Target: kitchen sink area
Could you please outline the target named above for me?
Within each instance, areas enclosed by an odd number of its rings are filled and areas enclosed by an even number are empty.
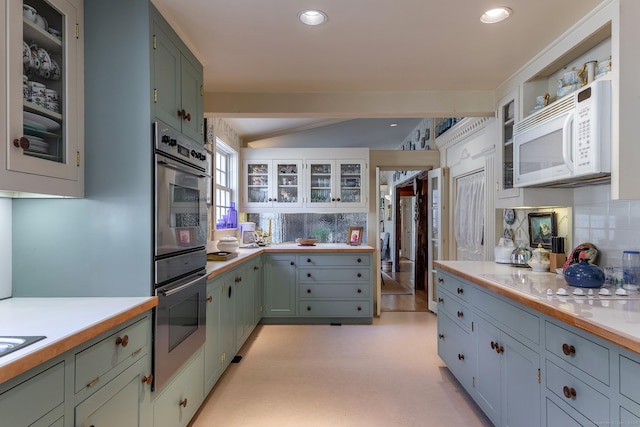
[[[0,336],[0,357],[28,346],[47,337],[45,336]]]

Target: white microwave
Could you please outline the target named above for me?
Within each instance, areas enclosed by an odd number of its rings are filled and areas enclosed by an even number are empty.
[[[611,166],[611,80],[596,80],[591,84],[576,91],[539,110],[515,125],[514,130],[514,187],[541,186],[575,186],[590,182],[597,182],[610,178]]]

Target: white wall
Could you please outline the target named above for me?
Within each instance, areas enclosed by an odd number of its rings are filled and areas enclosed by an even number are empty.
[[[12,200],[7,198],[0,198],[0,298],[4,298],[11,295],[12,277]]]
[[[573,218],[574,232],[573,238],[574,246],[581,243],[590,242],[598,248],[600,255],[598,263],[601,267],[608,266],[621,266],[623,250],[640,250],[640,200],[610,201],[611,185],[596,185],[574,189]],[[572,248],[567,248],[568,253]]]

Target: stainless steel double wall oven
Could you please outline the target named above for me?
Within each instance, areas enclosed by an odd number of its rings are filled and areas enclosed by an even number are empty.
[[[155,292],[158,297],[158,305],[156,309],[154,337],[154,389],[158,389],[205,341],[206,267],[207,217],[207,198],[210,180],[210,154],[201,146],[159,121],[154,123],[155,167],[155,237],[154,248]]]

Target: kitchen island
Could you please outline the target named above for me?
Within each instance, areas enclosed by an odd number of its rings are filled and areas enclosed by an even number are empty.
[[[438,261],[436,265],[438,294],[438,354],[469,394],[496,426],[518,425],[529,426],[640,425],[640,390],[637,386],[640,376],[640,293],[631,290],[625,295],[615,295],[615,289],[604,292],[568,286],[561,275],[534,272],[528,269],[488,262]]]

